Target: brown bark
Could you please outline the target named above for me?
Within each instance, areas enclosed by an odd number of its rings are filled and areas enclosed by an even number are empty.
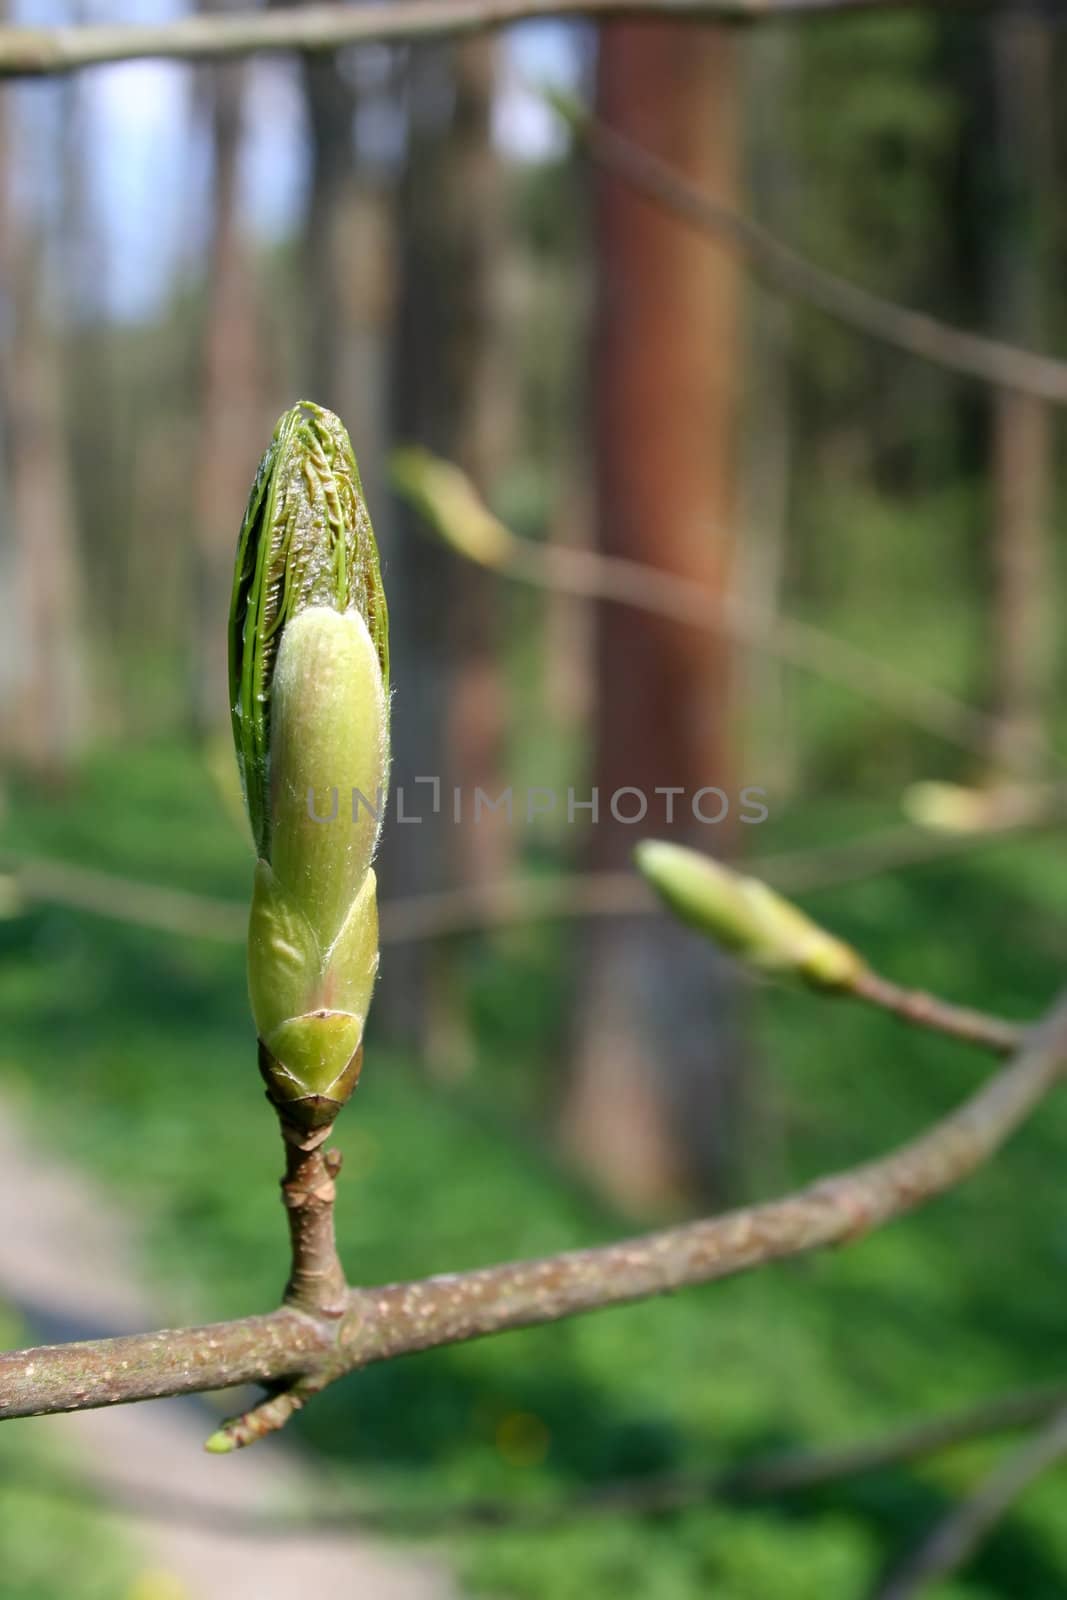
[[[594,380],[600,547],[607,554],[644,562],[701,584],[716,597],[728,593],[734,557],[729,535],[736,511],[736,438],[740,289],[737,265],[726,253],[714,254],[612,174],[602,175],[597,194],[597,243],[601,277]],[[739,1075],[727,981],[715,962],[680,930],[665,927],[653,940],[622,919],[592,932],[578,1021],[578,1053],[564,1108],[564,1136],[576,1156],[614,1198],[631,1207],[658,1205],[694,1187],[723,1187],[734,1164]],[[690,797],[707,784],[729,789],[733,781],[729,646],[723,635],[679,627],[666,619],[614,605],[600,611],[595,775],[602,815],[591,832],[590,857],[599,870],[624,866],[639,834],[653,831],[721,848],[724,832],[694,822]],[[602,31],[598,73],[598,116],[721,202],[733,202],[737,186],[736,44],[723,31],[649,22],[611,24]],[[638,787],[658,808],[641,829],[615,825],[607,811],[613,792]],[[672,827],[653,791],[664,784],[685,789]]]
[[[286,1304],[326,1318],[343,1314],[347,1282],[336,1249],[334,1221],[337,1176],[341,1166],[340,1151],[324,1149],[333,1125],[311,1130],[293,1123],[279,1112],[279,1120],[286,1151],[286,1173],[281,1186],[290,1231],[291,1269],[285,1296]]]

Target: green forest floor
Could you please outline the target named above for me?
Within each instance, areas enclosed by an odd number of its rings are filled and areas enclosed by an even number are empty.
[[[78,1494],[71,1494],[71,1464],[54,1447],[54,1440],[46,1444],[31,1420],[5,1424],[0,1433],[0,1588],[5,1600],[122,1600],[154,1600],[149,1590],[137,1587],[145,1575],[139,1572],[132,1550],[90,1483],[78,1484]],[[30,1331],[7,1313],[0,1316],[0,1348],[26,1343]],[[65,1492],[51,1492],[58,1478]]]
[[[564,1497],[618,1477],[714,1468],[774,1446],[847,1441],[1014,1386],[1063,1378],[1063,1271],[1067,1254],[1067,1100],[1050,1100],[1002,1157],[956,1194],[852,1247],[641,1306],[396,1362],[349,1378],[307,1409],[294,1428],[360,1505],[394,1507],[398,1522],[464,1499]],[[51,1138],[127,1200],[143,1223],[146,1268],[171,1316],[235,1316],[276,1302],[285,1274],[277,1137],[255,1068],[240,948],[157,934],[63,909],[42,907],[0,924],[0,1085],[48,1123]],[[629,1226],[607,1213],[528,1131],[554,1094],[563,978],[576,930],[539,927],[457,945],[476,1024],[477,1062],[460,1085],[437,1084],[370,1041],[363,1083],[338,1128],[346,1159],[337,1222],[350,1277],[368,1282],[448,1270],[605,1239]],[[534,1531],[481,1530],[447,1537],[444,1550],[472,1590],[536,1600],[613,1600],[624,1587],[645,1600],[860,1600],[885,1560],[909,1545],[1005,1445],[982,1443],[816,1493],[744,1508],[709,1505],[660,1518],[580,1518]],[[753,997],[761,1107],[753,1140],[751,1192],[766,1194],[886,1148],[952,1105],[991,1069],[982,1057],[851,1005],[767,989]],[[891,975],[1021,1019],[1040,1011],[1062,975],[1067,866],[1061,840],[1036,838],[808,897],[808,906]],[[248,892],[248,857],[206,773],[188,750],[165,748],[95,758],[76,788],[59,797],[13,793],[1,833],[5,847],[239,900]],[[122,1551],[103,1525],[30,1489],[4,1497],[0,1534],[6,1600],[81,1600],[117,1592]],[[1060,1482],[1039,1483],[941,1600],[1050,1600],[1067,1592],[1067,1530]],[[833,841],[894,820],[886,809],[821,807],[767,833],[761,849]],[[0,1463],[10,1469],[12,1447],[0,1429]]]

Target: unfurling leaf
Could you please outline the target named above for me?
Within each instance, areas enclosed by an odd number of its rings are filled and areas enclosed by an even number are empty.
[[[282,417],[258,471],[239,541],[230,623],[230,683],[235,745],[257,855],[249,938],[249,989],[269,1097],[293,1120],[311,1127],[331,1121],[358,1079],[362,1035],[379,960],[373,857],[379,833],[388,768],[388,622],[377,551],[348,434],[334,415],[303,401]]]
[[[864,962],[857,952],[825,931],[765,883],[737,873],[697,851],[666,842],[644,840],[635,851],[637,867],[675,915],[761,971],[795,977],[817,989],[850,989],[864,969]]]

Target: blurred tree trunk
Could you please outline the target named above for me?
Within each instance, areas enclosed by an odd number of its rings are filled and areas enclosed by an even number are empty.
[[[384,459],[387,444],[388,362],[394,307],[393,218],[387,188],[357,144],[356,109],[376,98],[359,91],[351,61],[341,55],[305,58],[304,77],[311,136],[312,171],[303,243],[300,297],[305,311],[306,387],[310,397],[336,411],[351,435],[376,530],[381,538],[385,486]]]
[[[236,533],[255,466],[273,420],[266,417],[263,402],[264,384],[256,285],[251,254],[242,236],[238,203],[243,96],[247,70],[240,63],[228,63],[210,68],[203,97],[212,139],[213,191],[202,359],[195,506],[196,529],[191,684],[194,726],[205,735],[228,726],[226,643],[226,621]]]
[[[729,532],[736,518],[740,287],[737,265],[605,174],[598,183],[599,319],[594,373],[600,541],[603,550],[685,575],[721,594],[730,586],[734,553]],[[579,1002],[576,1061],[564,1110],[564,1136],[577,1157],[609,1194],[632,1208],[661,1205],[697,1189],[724,1192],[736,1171],[741,1073],[731,981],[706,945],[675,926],[622,919],[598,922],[586,935],[586,970]],[[625,867],[636,837],[655,832],[721,851],[725,829],[694,822],[690,799],[701,787],[734,785],[730,655],[722,637],[615,606],[600,610],[595,778],[600,794],[600,822],[591,829],[591,865],[601,869]],[[727,30],[665,23],[619,22],[602,28],[597,91],[599,116],[728,205],[737,201],[737,41]],[[637,828],[613,824],[608,808],[613,792],[629,785],[648,795],[650,820]],[[654,791],[665,784],[685,789],[670,827]]]
[[[502,165],[491,141],[496,42],[482,37],[453,46],[418,47],[410,55],[408,149],[401,201],[400,298],[394,367],[394,425],[399,441],[416,441],[463,466],[484,493],[490,491],[511,447],[516,399],[506,329],[508,223]],[[499,581],[432,544],[407,514],[399,513],[392,551],[397,707],[394,773],[426,820],[402,837],[397,828],[382,860],[390,893],[416,893],[498,878],[506,869],[513,846],[503,811],[471,820],[475,786],[494,796],[501,789],[506,710],[499,660]],[[383,986],[385,1006],[397,1028],[421,1041],[440,1067],[455,1068],[464,1049],[452,960],[446,950],[391,951]],[[441,779],[441,814],[432,818],[430,786],[410,787],[419,776]],[[453,821],[452,790],[459,785],[463,796],[462,822]],[[421,1015],[411,1001],[417,994],[430,1002]]]
[[[4,608],[0,671],[0,737],[5,757],[36,776],[52,780],[63,777],[87,740],[89,703],[79,546],[62,397],[62,370],[57,334],[47,301],[47,271],[41,226],[18,214],[13,194],[12,176],[30,152],[17,142],[18,130],[7,103],[0,110],[8,118],[0,132],[0,289],[5,302],[0,369],[0,485],[0,595]]]
[[[1051,433],[1048,406],[1033,397],[1001,390],[992,397],[992,587],[990,617],[990,701],[1000,725],[987,752],[992,776],[1036,770],[1041,761],[1039,742],[1045,728],[1047,697],[1051,687],[1048,524],[1051,486]],[[1004,12],[991,21],[995,181],[998,202],[984,232],[989,246],[988,289],[991,326],[1007,339],[1040,349],[1046,332],[1045,296],[1048,226],[1053,204],[1051,44],[1045,22],[1036,14]]]
[[[773,624],[780,611],[789,550],[788,525],[792,473],[791,358],[793,323],[791,309],[784,298],[756,290],[750,305],[744,407],[745,426],[741,457],[741,524],[746,534],[740,554],[739,586],[747,609]],[[794,231],[789,222],[789,137],[786,109],[790,85],[792,40],[790,30],[775,27],[752,32],[745,50],[745,119],[749,152],[748,187],[755,216],[776,235],[788,238]],[[758,649],[744,653],[742,694],[745,752],[759,778],[777,796],[785,796],[795,777],[797,754],[788,709],[788,673],[782,663]]]

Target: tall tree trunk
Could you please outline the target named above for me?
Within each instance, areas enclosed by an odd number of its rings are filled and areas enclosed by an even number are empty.
[[[225,622],[237,520],[270,422],[263,406],[264,385],[256,288],[250,252],[242,236],[238,208],[238,185],[245,69],[240,63],[212,67],[206,86],[213,153],[212,223],[203,342],[196,494],[195,595],[193,618],[191,688],[195,727],[210,734],[228,725]]]
[[[792,313],[784,299],[757,291],[751,299],[744,407],[745,425],[741,458],[741,522],[745,536],[739,556],[739,585],[746,608],[772,626],[780,611],[788,554],[788,523],[792,470],[791,370]],[[746,132],[750,153],[748,185],[753,211],[772,233],[789,237],[789,150],[786,109],[791,71],[792,38],[789,30],[773,28],[754,32],[747,44],[745,70]],[[751,768],[776,796],[784,795],[793,780],[796,758],[787,704],[788,672],[765,652],[750,649],[744,656],[742,694],[745,736],[744,749]]]
[[[990,706],[1000,723],[987,753],[992,776],[1036,770],[1040,763],[1040,739],[1045,725],[1045,701],[1050,685],[1050,642],[1048,524],[1050,509],[1051,438],[1048,406],[1031,396],[999,390],[992,399],[992,591],[990,617]],[[986,232],[991,254],[989,272],[990,320],[1003,337],[1040,348],[1045,330],[1046,219],[1052,206],[1052,86],[1050,46],[1046,25],[1038,15],[1003,13],[991,22],[995,167],[999,202]]]
[[[4,491],[0,505],[0,565],[3,607],[0,737],[7,758],[43,779],[62,779],[86,742],[89,707],[79,546],[62,397],[62,374],[57,335],[46,304],[45,254],[40,229],[18,215],[10,184],[17,164],[28,155],[16,142],[19,130],[11,117],[0,135],[0,271],[10,310],[5,322],[0,379],[0,478]]]
[[[359,150],[356,135],[356,113],[360,94],[343,59],[333,56],[305,60],[304,77],[311,133],[312,167],[309,203],[304,232],[301,297],[307,314],[305,333],[307,387],[313,398],[341,415],[351,435],[377,530],[384,523],[385,457],[388,430],[389,342],[393,321],[395,272],[392,213],[386,187]]]
[[[599,314],[594,375],[600,540],[603,550],[692,578],[720,595],[729,588],[734,555],[729,531],[736,515],[739,295],[738,269],[727,253],[716,254],[611,176],[603,176],[598,190]],[[564,1114],[564,1134],[579,1159],[613,1197],[634,1208],[661,1204],[695,1188],[724,1190],[736,1169],[740,1060],[734,1031],[732,986],[704,945],[676,927],[618,920],[590,929],[578,1027],[578,1050]],[[591,863],[598,868],[624,867],[636,836],[652,831],[717,849],[724,830],[695,822],[689,800],[706,784],[730,790],[734,775],[729,651],[721,637],[616,606],[600,612],[595,780],[600,794],[600,822],[591,831]],[[736,43],[728,31],[656,22],[619,22],[602,29],[598,71],[598,109],[603,120],[663,158],[719,201],[734,203],[738,185]],[[635,786],[650,798],[649,821],[639,828],[614,825],[608,809],[614,791]],[[671,826],[653,792],[662,785],[684,789]]]
[[[420,47],[410,56],[408,161],[404,179],[399,309],[394,374],[394,426],[399,440],[419,442],[462,465],[484,492],[490,491],[512,441],[515,398],[510,376],[503,301],[507,230],[503,175],[491,131],[496,45],[487,37],[448,47]],[[411,893],[491,880],[505,871],[512,845],[503,812],[473,822],[471,798],[477,786],[494,795],[501,786],[506,711],[499,665],[499,588],[493,577],[430,545],[405,514],[399,515],[391,567],[401,575],[393,590],[398,692],[394,773],[407,788],[418,777],[440,778],[441,814],[431,818],[428,785],[412,807],[428,816],[382,857],[391,892]],[[394,1022],[439,1057],[456,1056],[462,1036],[448,951],[413,950],[391,953],[383,994]],[[462,789],[462,821],[453,821],[452,790]],[[411,1007],[413,993],[431,998],[426,1013]]]

